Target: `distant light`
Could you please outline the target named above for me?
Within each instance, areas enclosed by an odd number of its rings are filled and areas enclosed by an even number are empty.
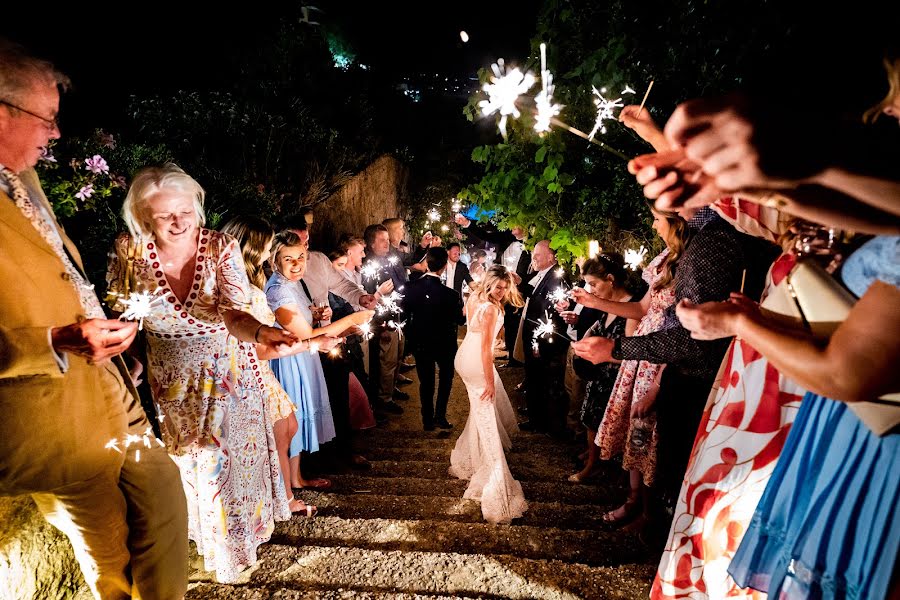
[[[463,43],[467,43],[469,40],[469,36],[466,31],[462,30],[464,31],[460,31],[460,37]]]

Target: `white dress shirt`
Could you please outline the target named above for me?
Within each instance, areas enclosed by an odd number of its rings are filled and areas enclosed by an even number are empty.
[[[445,281],[445,285],[450,288],[454,288],[455,271],[457,263],[448,260],[447,266],[444,274],[446,278]]]

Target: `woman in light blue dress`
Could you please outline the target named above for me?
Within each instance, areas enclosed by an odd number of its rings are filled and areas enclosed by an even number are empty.
[[[271,360],[270,365],[276,377],[297,407],[298,431],[290,443],[291,485],[295,488],[328,488],[332,483],[326,479],[304,479],[300,469],[300,453],[305,452],[317,452],[320,446],[336,437],[330,404],[319,353],[331,351],[341,340],[338,335],[353,326],[361,324],[371,319],[372,311],[361,311],[324,327],[313,329],[312,303],[302,281],[306,266],[307,249],[297,234],[287,231],[275,235],[272,251],[274,272],[266,284],[265,291],[269,306],[276,317],[276,325],[295,334],[300,340],[311,340],[319,352],[307,352]]]

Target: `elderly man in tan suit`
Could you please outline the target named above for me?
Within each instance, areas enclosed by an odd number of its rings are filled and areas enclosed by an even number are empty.
[[[87,581],[97,599],[175,599],[184,597],[187,580],[187,514],[178,469],[153,437],[120,353],[130,345],[136,335],[136,324],[107,319],[82,267],[78,252],[55,219],[33,169],[49,140],[60,137],[56,119],[60,89],[68,80],[48,63],[29,56],[21,48],[0,39],[0,495],[31,494],[46,519],[69,537]]]

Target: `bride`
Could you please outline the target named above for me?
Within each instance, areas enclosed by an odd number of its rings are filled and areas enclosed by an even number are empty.
[[[470,481],[463,498],[481,501],[483,518],[490,523],[509,523],[512,519],[521,517],[527,508],[521,484],[513,478],[509,470],[504,452],[511,447],[510,434],[518,431],[516,418],[503,384],[493,364],[493,342],[503,322],[503,310],[506,302],[520,308],[523,302],[509,271],[501,265],[494,265],[486,273],[469,298],[465,308],[468,326],[466,335],[456,355],[455,367],[466,386],[470,403],[470,412],[464,429],[451,453],[449,474]]]

